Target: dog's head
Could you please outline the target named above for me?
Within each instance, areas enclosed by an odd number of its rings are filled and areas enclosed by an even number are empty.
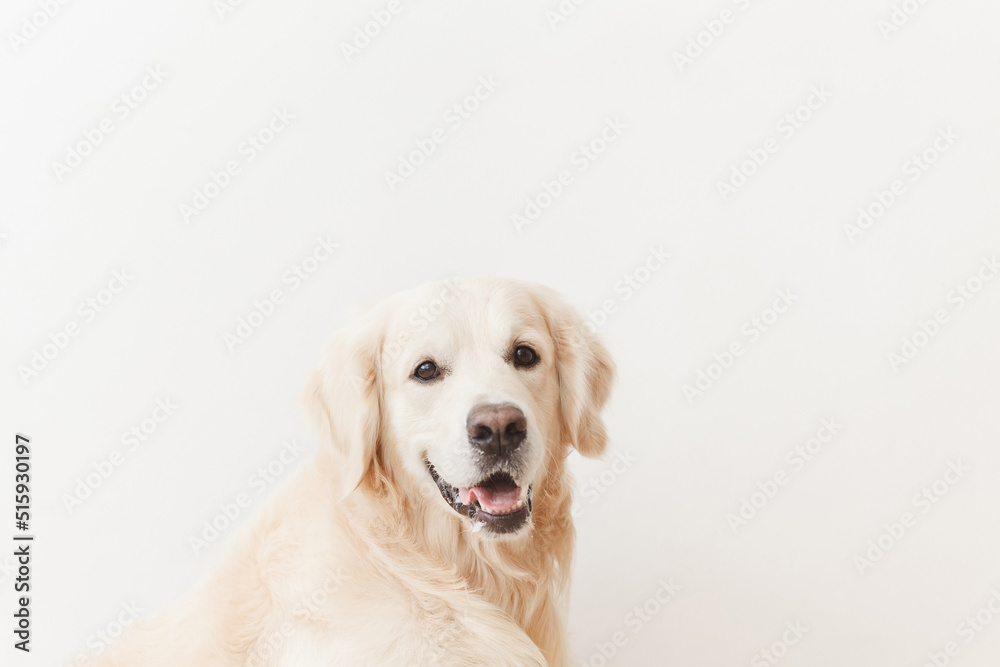
[[[376,305],[334,336],[324,362],[307,387],[307,397],[322,432],[340,458],[347,494],[370,478],[382,479],[415,494],[428,487],[436,488],[433,511],[447,512],[453,521],[468,522],[485,536],[518,535],[531,524],[534,487],[545,479],[547,465],[564,457],[569,445],[585,456],[601,456],[607,443],[601,414],[615,371],[605,348],[583,327],[577,315],[550,290],[534,284],[482,278],[471,278],[419,287]]]

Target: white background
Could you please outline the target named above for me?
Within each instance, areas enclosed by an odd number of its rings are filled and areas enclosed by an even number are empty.
[[[621,370],[607,419],[614,446],[636,460],[624,473],[605,462],[572,461],[581,486],[604,474],[604,490],[581,499],[570,621],[572,647],[582,664],[600,665],[616,632],[627,638],[608,665],[749,665],[795,621],[809,629],[779,665],[921,665],[952,640],[961,651],[949,665],[995,665],[1000,652],[1000,618],[967,640],[958,627],[998,590],[1000,280],[987,281],[959,310],[953,292],[1000,250],[998,227],[1000,6],[986,0],[906,2],[913,15],[889,35],[878,26],[893,14],[892,1],[587,2],[553,25],[557,2],[403,2],[386,27],[348,61],[342,49],[385,3],[245,2],[221,16],[210,0],[69,2],[22,44],[10,42],[41,9],[37,1],[12,0],[3,8],[0,237],[3,469],[10,472],[16,431],[33,442],[33,654],[15,652],[5,628],[4,664],[67,665],[132,600],[150,614],[168,605],[219,562],[246,516],[196,556],[188,542],[227,503],[248,490],[255,510],[275,488],[257,495],[247,479],[292,439],[312,453],[317,443],[297,398],[327,339],[357,305],[428,280],[475,272],[548,283],[591,314],[612,298],[616,309],[599,329]],[[223,339],[274,288],[283,288],[287,301],[232,352]],[[393,192],[384,176],[437,127],[447,128],[445,141]],[[520,233],[510,218],[565,168],[574,181]],[[746,525],[734,532],[727,517],[779,470],[791,476]],[[844,229],[897,178],[906,190],[853,244]],[[321,235],[341,246],[294,292],[281,276],[310,253]],[[241,172],[189,223],[179,211],[231,159]],[[722,197],[718,184],[772,136],[779,146],[736,193]],[[120,440],[165,397],[180,407],[133,453]],[[876,563],[860,572],[855,559],[907,510],[916,520]],[[794,475],[785,454],[814,435],[825,417],[844,427]],[[745,350],[702,395],[689,402],[683,390],[736,340]],[[938,308],[949,318],[912,359],[895,369],[889,360]],[[125,461],[71,512],[63,500],[117,448]],[[123,268],[135,278],[89,323],[77,309]],[[740,329],[772,304],[777,290],[790,290],[798,300],[753,342]],[[251,162],[240,153],[240,143],[267,126],[275,108],[295,117]],[[971,469],[925,513],[912,499],[958,461]],[[582,173],[573,159],[610,118],[627,127]],[[615,284],[644,265],[651,245],[672,255],[628,300]],[[71,321],[79,334],[25,382],[19,370]],[[481,76],[499,85],[458,128],[446,124],[444,112],[475,92]],[[107,117],[114,127],[68,175],[54,167]],[[903,170],[948,127],[958,137],[916,181]],[[142,82],[148,66],[167,74],[124,119],[112,105]],[[634,612],[671,579],[682,589],[637,629]],[[808,119],[788,138],[775,125],[797,110]],[[15,594],[3,572],[3,628],[9,627]],[[682,68],[675,59],[698,35],[706,47]],[[817,110],[799,109],[820,86],[831,95]],[[4,472],[0,497],[10,504],[12,475]],[[725,8],[730,24],[712,23]]]

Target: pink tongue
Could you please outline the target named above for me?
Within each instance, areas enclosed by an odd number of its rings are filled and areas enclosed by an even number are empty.
[[[491,514],[501,514],[510,512],[520,497],[520,488],[512,484],[494,485],[490,487],[459,487],[459,493],[461,502],[466,505],[470,505],[473,501],[478,499],[480,505],[483,510]]]

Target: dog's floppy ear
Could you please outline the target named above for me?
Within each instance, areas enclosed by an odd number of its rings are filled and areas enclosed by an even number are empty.
[[[350,325],[334,334],[321,364],[308,381],[303,397],[325,447],[331,447],[342,472],[343,495],[347,495],[359,485],[375,458],[381,430],[382,387],[380,361],[383,333],[376,316],[370,312],[355,318]]]
[[[606,348],[588,328],[584,326],[578,314],[550,291],[546,289],[539,293],[556,351],[556,365],[560,389],[560,407],[564,437],[584,456],[595,458],[603,454],[607,445],[607,436],[601,412],[608,398],[615,376],[615,366]]]

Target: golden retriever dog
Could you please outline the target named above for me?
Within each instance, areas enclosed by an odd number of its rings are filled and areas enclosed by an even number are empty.
[[[585,457],[601,456],[607,437],[601,416],[615,372],[610,356],[570,308],[549,289],[529,283],[484,277],[421,286],[375,305],[334,335],[321,366],[308,383],[305,398],[323,440],[316,458],[293,473],[236,543],[223,568],[171,609],[135,627],[100,657],[100,664],[119,666],[242,666],[569,665],[565,619],[574,534],[566,459],[572,446]]]

